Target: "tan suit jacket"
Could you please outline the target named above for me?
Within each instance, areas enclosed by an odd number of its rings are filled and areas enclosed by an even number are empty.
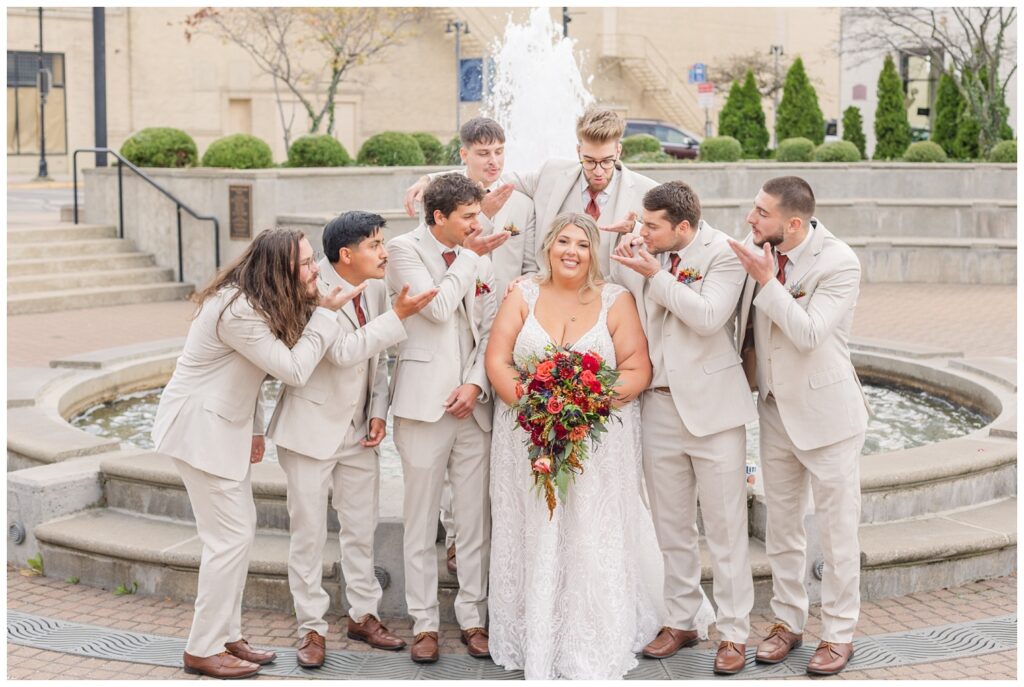
[[[539,252],[555,217],[564,212],[585,212],[582,198],[583,168],[578,160],[556,160],[546,161],[539,170],[525,174],[513,173],[504,173],[500,182],[513,184],[517,190],[532,198],[535,206],[536,220],[535,252]],[[599,226],[613,224],[622,220],[632,211],[640,217],[643,209],[642,200],[645,193],[658,184],[653,180],[630,170],[624,166],[614,174],[609,199],[603,208],[597,222]],[[603,276],[609,274],[610,256],[620,235],[602,232],[602,242],[598,256]]]
[[[351,424],[361,390],[352,379],[366,380],[367,418],[386,418],[389,404],[386,349],[404,340],[406,335],[402,322],[391,308],[387,298],[387,290],[383,280],[374,279],[369,281],[362,296],[368,324],[360,329],[353,303],[347,303],[336,313],[341,333],[304,386],[284,386],[266,434],[277,445],[319,460],[327,460],[335,455]],[[320,273],[329,287],[344,286],[328,259],[320,261]]]
[[[792,270],[784,285],[774,278],[760,289],[752,278],[747,278],[740,304],[738,338],[745,333],[752,304],[754,308],[754,344],[756,355],[756,380],[762,398],[772,391],[784,426],[797,449],[810,450],[836,443],[865,431],[870,410],[851,360],[848,342],[858,294],[861,271],[859,261],[851,248],[828,231],[816,218],[812,218],[813,233],[806,253]],[[743,241],[746,248],[752,247],[752,236]]]
[[[422,224],[413,231],[392,239],[387,245],[389,260],[386,272],[386,282],[393,299],[404,283],[411,284],[410,292],[415,294],[437,286],[440,291],[430,304],[404,322],[408,338],[399,345],[398,359],[391,382],[392,409],[394,416],[427,422],[437,422],[445,412],[444,403],[455,388],[466,383],[476,384],[482,390],[472,414],[482,430],[489,431],[491,427],[492,401],[484,364],[484,356],[491,326],[497,309],[497,295],[494,274],[489,260],[463,248],[451,266],[447,268],[434,240],[427,235],[428,227]],[[475,346],[461,360],[457,310],[461,306],[465,308]],[[477,281],[488,286],[489,291],[476,295]]]
[[[340,330],[335,313],[325,308],[316,308],[298,342],[290,349],[274,335],[261,315],[255,312],[244,296],[234,301],[221,316],[221,312],[236,289],[227,287],[207,301],[190,327],[182,354],[174,372],[161,397],[152,432],[156,450],[179,459],[201,471],[232,480],[242,480],[248,471],[252,434],[263,434],[263,423],[260,386],[268,374],[287,384],[304,385]]]
[[[746,273],[729,245],[725,234],[715,229],[702,220],[691,243],[687,248],[679,269],[697,269],[702,278],[687,284],[681,283],[665,269],[649,279],[617,263],[612,264],[612,279],[630,290],[636,300],[646,334],[649,313],[664,319],[661,339],[647,337],[653,360],[664,360],[673,402],[687,430],[695,436],[702,437],[743,425],[756,419],[757,415],[734,343],[733,318]]]

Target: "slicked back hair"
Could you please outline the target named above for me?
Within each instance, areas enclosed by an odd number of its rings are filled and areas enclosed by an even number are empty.
[[[625,120],[614,110],[591,105],[584,112],[577,121],[576,133],[579,141],[586,140],[595,143],[605,143],[611,141],[617,142],[622,138],[625,128]]]
[[[356,210],[346,212],[330,221],[324,228],[322,240],[324,251],[331,264],[337,263],[340,249],[346,247],[353,247],[369,237],[373,236],[375,232],[384,228],[386,221],[382,216],[369,212]]]

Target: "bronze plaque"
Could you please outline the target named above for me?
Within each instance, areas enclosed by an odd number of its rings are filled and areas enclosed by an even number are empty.
[[[252,185],[229,185],[229,213],[230,239],[252,239]]]

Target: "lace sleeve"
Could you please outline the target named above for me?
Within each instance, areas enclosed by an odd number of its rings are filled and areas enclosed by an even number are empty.
[[[528,307],[530,312],[533,312],[537,300],[539,295],[539,286],[533,278],[527,278],[518,282],[517,287],[521,292],[524,300]]]

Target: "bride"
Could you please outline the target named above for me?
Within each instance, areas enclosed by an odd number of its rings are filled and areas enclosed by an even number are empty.
[[[538,256],[542,271],[538,278],[521,280],[504,300],[492,326],[486,357],[487,374],[498,398],[491,448],[492,541],[489,591],[490,651],[493,661],[507,669],[524,669],[526,679],[618,679],[638,664],[635,654],[658,634],[661,611],[662,563],[651,516],[642,497],[639,395],[648,385],[652,376],[645,338],[633,298],[623,287],[602,281],[595,254],[601,238],[590,216],[566,212],[555,219]],[[529,355],[544,356],[547,345],[567,346],[578,352],[594,351],[619,371],[617,421],[612,419],[601,443],[591,449],[582,474],[570,486],[568,498],[557,507],[551,520],[544,500],[534,493],[526,442],[529,437],[516,423],[508,407],[516,401],[513,361]],[[699,629],[706,638],[706,624]]]

